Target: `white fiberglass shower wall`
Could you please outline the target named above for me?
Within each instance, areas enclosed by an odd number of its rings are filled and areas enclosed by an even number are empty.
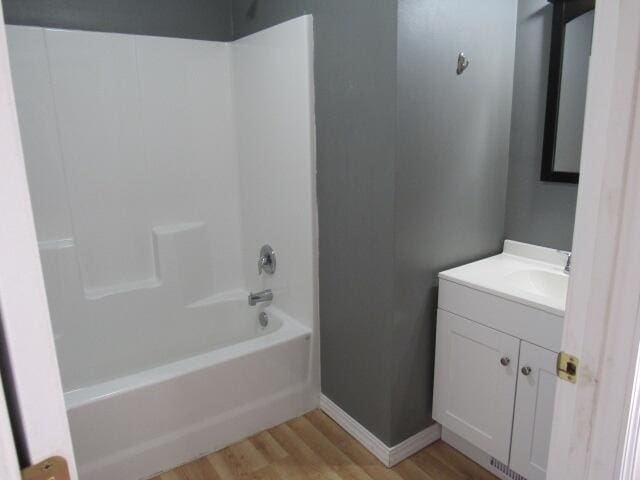
[[[315,222],[313,90],[311,17],[301,17],[232,43],[11,26],[7,28],[21,131],[44,273],[75,448],[83,478],[142,478],[202,454],[316,406],[319,385]],[[259,247],[268,243],[277,251],[277,270],[273,276],[257,273]],[[272,304],[249,307],[247,292],[266,288],[275,292]],[[259,324],[257,314],[265,309],[271,320],[265,328]]]

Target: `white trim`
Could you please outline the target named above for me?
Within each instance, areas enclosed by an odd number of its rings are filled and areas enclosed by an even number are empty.
[[[635,376],[632,389],[629,419],[627,426],[626,437],[624,447],[622,453],[622,458],[620,474],[620,478],[626,480],[631,480],[640,476],[640,393],[640,363],[637,357],[635,368]],[[636,323],[640,325],[640,311]]]
[[[441,426],[435,422],[434,424],[426,428],[398,444],[389,448],[388,457],[388,467],[392,467],[416,453],[431,444],[437,441],[441,438]]]
[[[368,450],[385,465],[389,467],[389,447],[379,439],[323,394],[320,394],[319,408],[329,416]]]
[[[10,419],[3,388],[1,376],[0,378],[0,478],[4,480],[19,480],[21,477],[14,440],[10,423]]]
[[[391,447],[387,446],[383,441],[379,439],[326,396],[321,393],[319,405],[320,409],[330,417],[367,449],[387,467],[391,468],[420,450],[440,439],[441,435],[441,428],[439,424],[434,424],[419,432],[411,437],[396,445]]]
[[[640,243],[640,182],[640,101],[636,95],[634,132],[628,154],[630,158],[625,174],[626,182],[615,271],[611,284],[610,302],[606,319],[606,334],[598,373],[600,378],[595,403],[594,413],[591,417],[594,438],[591,442],[588,457],[591,462],[588,472],[590,478],[606,478],[609,474],[615,478],[636,479],[634,472],[622,469],[623,459],[638,454],[637,431],[633,429],[633,423],[638,414],[638,402],[633,400],[640,336],[640,251],[638,247]],[[640,75],[636,75],[636,83],[640,94]],[[639,29],[637,54],[640,55],[640,33]],[[638,19],[640,23],[640,8],[637,8]]]

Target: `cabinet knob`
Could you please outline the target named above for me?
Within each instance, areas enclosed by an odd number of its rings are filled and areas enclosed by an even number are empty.
[[[508,366],[510,363],[510,358],[505,356],[506,357],[502,357],[500,360],[501,365],[506,366]]]
[[[521,372],[524,376],[528,376],[531,373],[532,369],[528,366],[524,366],[523,368],[522,366]]]

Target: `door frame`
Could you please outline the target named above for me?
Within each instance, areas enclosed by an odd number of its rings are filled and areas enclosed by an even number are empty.
[[[638,447],[627,439],[638,346],[638,312],[640,292],[640,188],[640,106],[638,99],[640,84],[640,3],[636,0],[601,0],[596,3],[593,46],[589,76],[580,179],[573,243],[574,266],[570,279],[562,345],[562,349],[580,358],[578,385],[560,381],[556,394],[548,473],[548,480],[599,480],[632,477],[621,470],[622,460]]]
[[[585,121],[585,130],[574,239],[574,270],[570,282],[562,348],[579,356],[581,360],[578,385],[560,382],[555,406],[548,479],[553,480],[575,480],[619,478],[623,458],[629,458],[636,444],[626,441],[638,342],[638,294],[640,259],[633,246],[640,244],[640,193],[634,187],[640,184],[640,107],[638,103],[638,71],[640,67],[640,3],[636,0],[602,0],[597,2]],[[2,320],[4,375],[11,404],[18,449],[23,462],[36,463],[51,455],[61,455],[69,461],[73,480],[77,477],[45,292],[21,146],[9,66],[3,17],[0,9],[0,206],[0,313]],[[12,458],[7,446],[14,440],[3,418],[3,402],[0,406],[0,459]]]
[[[3,399],[0,409],[0,441],[2,460],[11,458],[7,445],[14,443],[22,467],[40,462],[52,456],[63,456],[68,462],[72,479],[77,479],[77,475],[45,290],[22,150],[9,62],[2,5],[0,0],[0,213],[0,338],[0,363],[8,404]],[[4,424],[4,413],[8,406],[14,434]]]
[[[8,480],[20,480],[20,470],[10,420],[9,413],[3,388],[1,374],[0,377],[0,478]]]

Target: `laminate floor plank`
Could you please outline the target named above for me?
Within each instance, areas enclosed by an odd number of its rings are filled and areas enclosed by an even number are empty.
[[[205,457],[179,467],[174,470],[174,472],[178,480],[221,480],[219,476]],[[167,473],[162,475],[163,480],[168,480],[172,477],[166,477]]]
[[[350,435],[325,414],[319,410],[315,410],[305,415],[305,418],[309,420],[313,426],[325,436],[336,448],[340,450],[348,457],[350,461],[359,466],[374,480],[404,480],[403,477],[391,469],[386,468],[381,462]]]
[[[337,472],[339,476],[345,480],[373,480],[362,468],[362,467],[354,462],[321,433],[304,417],[300,417],[289,422],[292,430],[333,469]]]
[[[499,480],[495,476],[440,440],[393,467],[389,469],[329,417],[318,409],[301,416],[202,458],[155,477],[150,480]]]
[[[430,475],[423,470],[418,467],[411,459],[408,459],[403,461],[394,467],[393,466],[393,471],[399,475],[403,480],[441,480],[441,477],[434,477]]]
[[[249,440],[252,444],[263,456],[268,462],[273,463],[287,456],[287,454],[277,442],[270,434],[268,431],[264,431],[257,434],[250,438]]]
[[[472,480],[473,477],[458,472],[450,466],[431,454],[427,448],[415,454],[411,459],[416,465],[430,476],[444,480]]]
[[[436,442],[429,450],[430,454],[447,464],[454,470],[470,478],[480,480],[492,480],[496,478],[493,475],[468,458],[458,451],[443,442]]]
[[[289,455],[276,464],[283,469],[296,472],[296,478],[302,469],[303,474],[302,478],[321,479],[340,480],[348,480],[339,475],[331,466],[325,463],[318,454],[311,449],[304,441],[297,436],[287,423],[271,429],[269,432]]]

